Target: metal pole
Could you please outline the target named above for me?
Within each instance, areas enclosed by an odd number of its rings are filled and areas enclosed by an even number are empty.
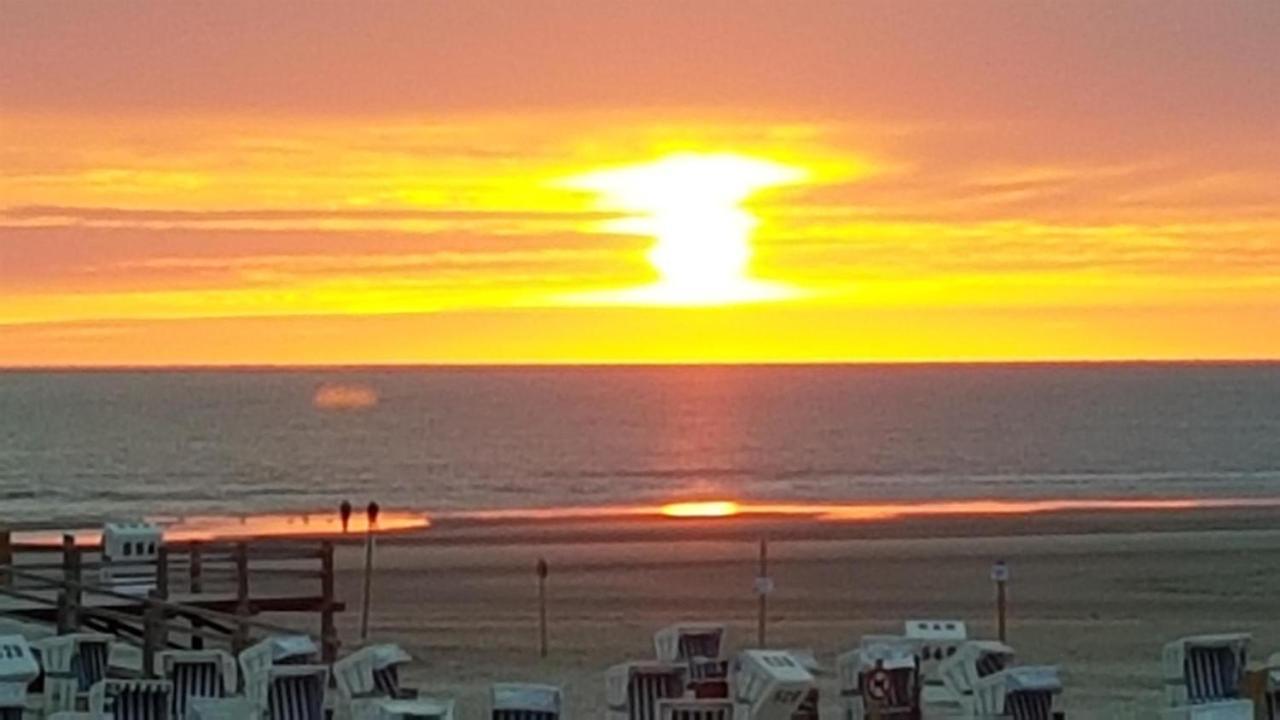
[[[759,608],[758,621],[758,648],[766,648],[768,574],[767,551],[767,538],[761,538],[759,545],[759,582],[761,586],[757,588]]]
[[[539,604],[539,653],[541,658],[546,658],[548,654],[548,635],[546,589],[546,582],[549,572],[549,568],[545,559],[539,558],[537,565]]]
[[[1001,559],[992,566],[991,576],[996,585],[996,593],[997,633],[999,641],[1003,643],[1007,642],[1007,595],[1006,586],[1010,575],[1008,565]]]
[[[376,502],[370,502],[367,508],[367,517],[365,565],[361,627],[360,635],[362,643],[367,639],[370,618],[372,587],[372,580],[375,536],[374,532],[380,508]]]

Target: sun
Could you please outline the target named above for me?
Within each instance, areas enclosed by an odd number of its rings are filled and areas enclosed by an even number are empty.
[[[732,154],[699,154],[687,153],[668,156],[648,163],[599,171],[570,178],[568,186],[599,194],[601,209],[624,213],[624,217],[604,222],[603,230],[651,237],[656,241],[648,253],[648,260],[660,277],[654,284],[596,295],[596,299],[654,304],[709,305],[775,299],[792,294],[789,287],[752,278],[748,272],[752,253],[751,236],[759,221],[742,203],[762,189],[801,182],[807,175],[804,171],[762,159]]]

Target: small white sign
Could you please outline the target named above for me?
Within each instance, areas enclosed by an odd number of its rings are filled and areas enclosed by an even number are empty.
[[[991,579],[995,582],[1006,582],[1009,580],[1010,574],[1007,564],[1003,561],[998,561],[991,567]]]
[[[754,584],[755,592],[759,595],[767,595],[773,592],[775,586],[772,577],[756,577]]]

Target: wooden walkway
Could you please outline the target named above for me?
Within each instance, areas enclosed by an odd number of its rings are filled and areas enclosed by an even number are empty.
[[[0,617],[51,626],[61,633],[84,630],[109,633],[142,648],[144,669],[152,667],[155,652],[163,649],[220,646],[237,653],[253,642],[255,634],[300,633],[299,629],[269,622],[264,616],[275,614],[314,614],[319,622],[316,633],[325,663],[336,659],[339,645],[334,616],[346,609],[334,594],[334,549],[332,541],[266,540],[230,543],[183,542],[163,544],[153,559],[106,563],[99,546],[77,545],[69,535],[60,546],[11,543],[9,533],[0,528]],[[101,571],[109,564],[111,569],[154,578],[146,592],[111,583]]]

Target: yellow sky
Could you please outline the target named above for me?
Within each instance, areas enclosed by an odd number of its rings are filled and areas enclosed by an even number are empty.
[[[0,365],[449,362],[596,362],[1280,358],[1280,61],[1268,39],[1280,23],[1275,3],[1240,3],[1207,14],[1202,4],[1173,1],[1146,15],[1122,7],[1104,24],[1087,5],[975,3],[971,5],[810,2],[779,6],[717,2],[639,11],[623,2],[563,2],[535,13],[507,3],[388,3],[376,14],[305,2],[289,9],[234,2],[190,9],[163,3],[36,4],[0,3]]]

